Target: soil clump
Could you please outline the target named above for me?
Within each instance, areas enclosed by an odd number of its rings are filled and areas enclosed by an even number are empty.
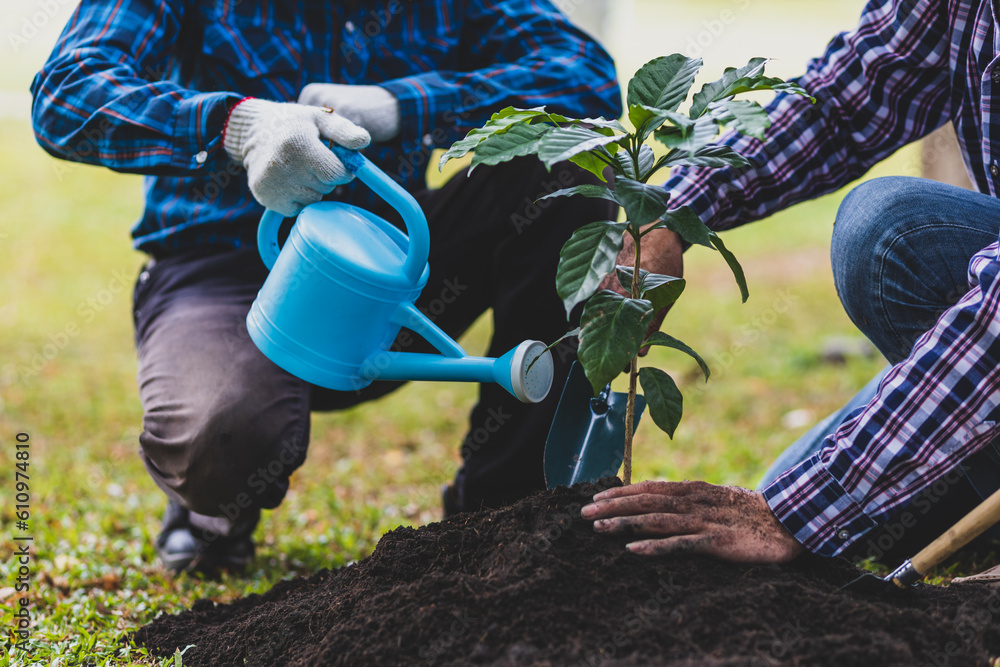
[[[183,656],[184,665],[476,665],[513,666],[533,665],[807,666],[987,666],[1000,652],[1000,587],[988,585],[921,586],[911,590],[872,595],[837,590],[859,573],[846,561],[806,556],[787,566],[733,565],[695,556],[649,558],[625,552],[625,540],[596,535],[578,511],[603,485],[583,485],[540,493],[504,509],[463,514],[418,529],[399,528],[384,535],[372,555],[360,563],[279,584],[264,595],[253,595],[223,606],[201,599],[189,611],[158,619],[135,633],[135,640],[162,657],[194,644]]]

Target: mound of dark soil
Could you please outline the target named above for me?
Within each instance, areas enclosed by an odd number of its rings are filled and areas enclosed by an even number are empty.
[[[578,510],[595,493],[595,487],[583,486],[539,494],[503,510],[462,515],[417,529],[400,528],[385,535],[369,559],[354,565],[279,584],[263,596],[254,595],[225,606],[202,600],[189,611],[153,622],[137,632],[134,639],[162,656],[194,644],[184,655],[184,665],[673,665],[935,666],[989,665],[989,656],[1000,655],[1000,629],[994,617],[1000,610],[1000,590],[984,586],[926,587],[884,595],[840,592],[837,588],[857,575],[847,562],[805,557],[790,566],[738,566],[696,557],[644,558],[626,553],[623,541],[596,536]]]

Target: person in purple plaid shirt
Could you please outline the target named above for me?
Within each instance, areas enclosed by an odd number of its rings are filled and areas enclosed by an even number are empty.
[[[804,552],[899,562],[936,536],[1000,486],[1000,250],[1000,110],[1000,38],[993,3],[958,0],[872,0],[866,5],[857,28],[833,38],[823,57],[812,61],[798,82],[819,100],[814,107],[801,97],[780,94],[768,108],[772,124],[765,141],[731,135],[726,141],[750,158],[751,166],[740,170],[677,169],[666,184],[675,205],[691,205],[711,229],[725,230],[842,187],[903,146],[950,122],[954,126],[977,193],[913,177],[874,179],[854,189],[843,202],[835,222],[831,252],[835,283],[847,313],[893,365],[839,412],[817,426],[779,458],[756,491],[698,483],[647,482],[599,494],[582,512],[602,532],[640,535],[628,548],[641,555],[691,551],[742,562],[785,562]]]
[[[82,0],[32,87],[34,128],[39,145],[55,156],[145,175],[145,210],[133,229],[134,246],[150,255],[133,293],[139,388],[145,414],[139,452],[152,478],[169,498],[156,549],[170,570],[241,568],[254,556],[252,533],[262,510],[277,507],[289,488],[289,476],[305,461],[312,410],[338,410],[388,393],[400,383],[381,382],[355,393],[322,390],[285,373],[262,356],[247,335],[245,316],[267,273],[255,247],[255,231],[264,206],[290,216],[323,197],[354,203],[392,219],[383,202],[353,181],[326,143],[358,148],[411,191],[426,211],[431,231],[430,278],[417,305],[456,338],[490,307],[494,313],[494,333],[488,354],[496,357],[526,339],[555,340],[567,327],[553,283],[560,246],[578,226],[615,215],[611,204],[589,200],[534,204],[543,195],[589,178],[569,163],[547,172],[531,159],[460,174],[438,190],[428,190],[424,178],[434,148],[448,146],[504,106],[543,107],[572,116],[620,116],[621,95],[610,56],[546,0]],[[503,505],[543,487],[542,451],[559,392],[537,406],[524,406],[496,385],[483,385],[462,448],[463,466],[443,494],[446,513]],[[396,349],[432,351],[403,332]],[[571,355],[557,355],[556,384],[565,380]]]

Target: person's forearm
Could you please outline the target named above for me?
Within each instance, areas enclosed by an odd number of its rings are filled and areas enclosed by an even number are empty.
[[[550,111],[575,116],[602,116],[617,119],[621,114],[620,93],[612,60],[602,47],[575,28],[560,13],[541,11],[549,3],[518,0],[487,3],[480,1],[470,2],[463,31],[468,56],[458,64],[469,66],[469,71],[438,71],[422,73],[382,83],[399,101],[402,122],[400,139],[428,138],[436,145],[450,144],[472,129],[481,126],[494,113],[507,106],[526,108],[544,106]]]
[[[909,357],[894,367],[882,382],[874,399],[826,441],[826,449],[784,474],[763,491],[770,507],[787,530],[809,549],[823,555],[837,555],[877,524],[885,521],[975,451],[1000,434],[1000,258],[995,243],[977,254],[970,265],[973,287],[965,297],[941,316],[934,328],[919,339]]]
[[[672,207],[690,205],[708,226],[719,231],[765,217],[794,204],[839,189],[906,144],[924,136],[947,121],[949,110],[949,88],[946,17],[937,4],[924,0],[915,4],[895,0],[880,8],[868,9],[855,29],[833,39],[823,57],[811,63],[805,75],[795,80],[818,99],[815,105],[796,95],[780,95],[767,107],[772,123],[763,142],[743,135],[731,135],[723,141],[748,158],[752,166],[741,169],[675,169],[665,187],[672,191]]]
[[[179,175],[196,172],[224,155],[219,138],[229,109],[242,96],[225,92],[202,93],[185,89],[173,82],[156,80],[167,66],[172,42],[179,32],[183,3],[153,2],[149,0],[128,0],[118,5],[91,1],[82,3],[32,87],[33,97],[32,117],[37,141],[47,152],[63,159],[106,166],[119,171]]]

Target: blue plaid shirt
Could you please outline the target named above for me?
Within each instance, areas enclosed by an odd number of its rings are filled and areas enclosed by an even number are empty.
[[[34,128],[39,145],[57,157],[145,175],[145,208],[133,231],[136,248],[160,256],[191,248],[209,246],[238,247],[252,243],[262,209],[250,193],[243,168],[229,160],[219,141],[230,108],[244,96],[292,102],[307,83],[380,84],[400,100],[401,132],[397,141],[367,149],[366,154],[410,190],[421,188],[433,148],[448,146],[504,106],[543,106],[569,115],[619,117],[622,108],[612,59],[596,42],[575,28],[546,0],[82,0],[32,87]],[[337,198],[365,206],[374,196],[353,184],[341,189]]]
[[[992,3],[967,0],[873,0],[866,6],[856,29],[834,38],[823,57],[812,62],[799,82],[820,100],[815,107],[799,96],[778,96],[768,109],[773,123],[765,142],[733,135],[725,140],[750,158],[753,167],[741,170],[677,169],[665,186],[673,192],[672,204],[694,206],[708,226],[721,231],[762,217],[800,201],[839,189],[906,144],[950,121],[955,126],[971,176],[980,191],[997,197],[1000,172],[1000,113],[993,115],[993,84],[1000,86],[1000,38]],[[1000,260],[997,243],[978,252],[969,265],[969,292],[918,341],[908,359],[893,368],[868,406],[851,416],[816,455],[777,479],[764,493],[773,511],[786,528],[812,552],[833,556],[862,539],[875,524],[887,521],[969,455],[1000,434]]]

